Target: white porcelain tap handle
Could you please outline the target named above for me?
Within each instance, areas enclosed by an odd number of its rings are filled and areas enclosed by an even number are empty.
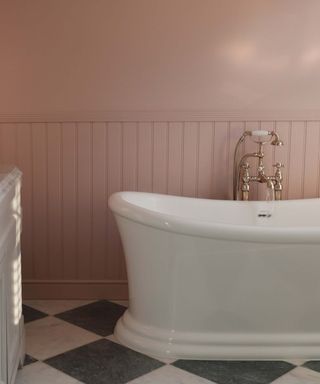
[[[254,130],[256,131],[252,131],[251,134],[253,136],[267,136],[271,133],[269,131],[263,130]]]

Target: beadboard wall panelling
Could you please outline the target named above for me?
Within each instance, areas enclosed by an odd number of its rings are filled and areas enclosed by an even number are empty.
[[[0,124],[0,158],[2,163],[15,163],[23,172],[22,204],[23,208],[23,231],[22,236],[24,291],[25,297],[42,298],[89,298],[104,297],[116,299],[126,298],[127,292],[125,264],[120,240],[113,216],[107,206],[108,195],[121,190],[135,190],[206,198],[229,199],[232,194],[232,177],[233,153],[236,141],[245,129],[275,129],[286,144],[278,149],[267,145],[265,152],[268,172],[272,171],[271,165],[278,161],[284,162],[284,198],[319,197],[320,166],[320,121],[314,121],[111,121],[100,122],[21,122]],[[252,198],[264,199],[265,188],[253,187]],[[240,151],[253,151],[257,147],[249,139]]]

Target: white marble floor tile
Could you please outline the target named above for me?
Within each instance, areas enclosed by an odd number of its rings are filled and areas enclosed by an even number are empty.
[[[38,362],[25,367],[23,369],[18,371],[17,378],[15,384],[80,384],[80,382],[69,376],[41,362]]]
[[[287,359],[284,361],[286,361],[293,364],[298,366],[302,365],[307,361],[309,360],[303,359]]]
[[[288,373],[282,376],[276,380],[271,383],[273,384],[320,384],[320,373],[311,370],[303,367],[297,367]]]
[[[148,355],[148,356],[156,359],[166,364],[172,364],[176,359],[165,358],[161,358],[150,355]],[[113,342],[117,343],[121,345],[120,341],[116,338],[114,334],[108,336],[105,338]]]
[[[166,364],[170,364],[174,363],[177,359],[169,358],[163,358],[157,357],[150,355],[149,356],[154,358]]]
[[[110,335],[106,337],[105,338],[115,343],[117,343],[121,345],[121,344],[116,338],[113,333],[112,335]]]
[[[24,300],[24,304],[50,315],[54,315],[68,310],[76,308],[80,306],[88,304],[92,302],[94,302],[94,300]]]
[[[99,336],[95,334],[56,318],[50,316],[45,318],[28,323],[25,327],[26,333],[26,353],[37,359],[42,360],[51,357],[69,350],[94,341],[100,338]]]
[[[123,306],[128,307],[129,302],[127,301],[129,300],[109,300],[112,302]]]
[[[212,384],[213,382],[197,376],[175,367],[167,365],[155,370],[150,373],[140,377],[134,380],[129,382],[128,384]]]

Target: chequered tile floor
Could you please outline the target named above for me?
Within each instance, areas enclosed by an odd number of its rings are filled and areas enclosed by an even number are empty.
[[[95,301],[57,301],[29,300],[24,303],[24,312],[26,327],[26,346],[27,354],[24,367],[18,374],[16,384],[122,384],[126,383],[135,384],[268,384],[320,384],[320,361],[289,360],[285,361],[194,361],[190,360],[162,361],[134,351],[119,344],[112,335],[115,324],[126,308],[126,302],[110,302],[105,300]]]

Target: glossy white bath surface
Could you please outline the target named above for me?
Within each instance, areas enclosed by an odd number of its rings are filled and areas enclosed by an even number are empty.
[[[130,294],[129,308],[117,324],[115,335],[123,343],[139,351],[163,357],[203,359],[231,358],[276,359],[285,357],[300,358],[320,358],[320,310],[318,305],[320,290],[320,199],[271,202],[242,202],[199,199],[133,192],[121,192],[113,195],[109,202],[117,220],[126,256]]]

